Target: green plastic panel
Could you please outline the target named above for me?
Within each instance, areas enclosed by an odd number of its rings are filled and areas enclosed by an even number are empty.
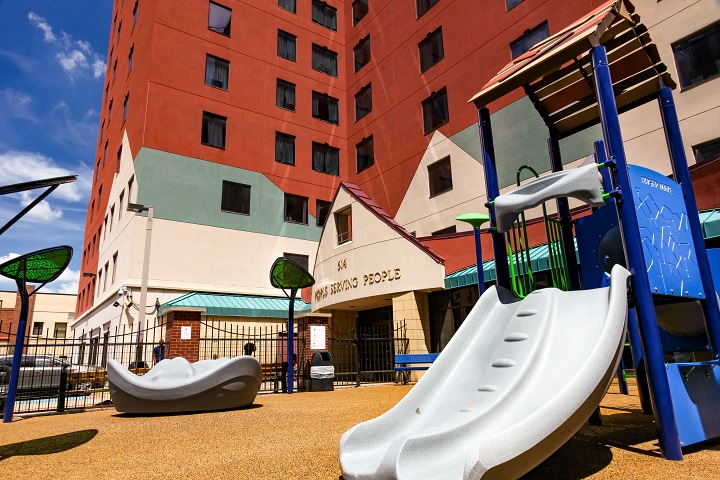
[[[69,246],[59,246],[30,253],[11,259],[0,266],[0,274],[14,280],[23,279],[27,282],[32,283],[46,283],[55,280],[65,269],[68,265],[72,257],[73,248]]]

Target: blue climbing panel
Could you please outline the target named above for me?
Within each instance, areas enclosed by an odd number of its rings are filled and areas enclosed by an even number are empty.
[[[629,164],[628,169],[633,192],[633,201],[636,208],[639,227],[642,239],[647,272],[653,294],[657,294],[697,298],[704,298],[702,283],[687,218],[687,213],[680,185],[661,174],[646,168]]]
[[[684,363],[672,363],[666,365],[673,406],[677,423],[681,444],[686,446],[720,436],[720,382],[720,365],[715,361]]]

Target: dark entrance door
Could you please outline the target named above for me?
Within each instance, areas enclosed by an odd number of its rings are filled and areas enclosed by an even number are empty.
[[[357,335],[358,341],[358,353],[361,381],[374,381],[379,382],[392,381],[394,374],[393,368],[394,364],[393,318],[391,306],[359,312]]]

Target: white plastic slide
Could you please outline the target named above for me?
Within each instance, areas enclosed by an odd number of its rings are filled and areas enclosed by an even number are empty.
[[[542,462],[573,436],[596,408],[609,387],[620,359],[627,315],[627,280],[630,272],[616,265],[611,272],[611,287],[572,292],[549,289],[535,291],[522,300],[514,299],[508,290],[494,287],[486,291],[433,365],[407,395],[393,408],[378,418],[357,425],[344,434],[340,442],[340,461],[344,479],[511,479],[520,477]]]

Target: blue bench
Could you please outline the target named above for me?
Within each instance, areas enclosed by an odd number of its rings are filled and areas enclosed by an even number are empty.
[[[426,354],[395,354],[395,364],[394,371],[403,372],[403,384],[406,384],[408,379],[406,372],[416,370],[428,370],[433,362],[437,359],[439,353],[430,353]]]

